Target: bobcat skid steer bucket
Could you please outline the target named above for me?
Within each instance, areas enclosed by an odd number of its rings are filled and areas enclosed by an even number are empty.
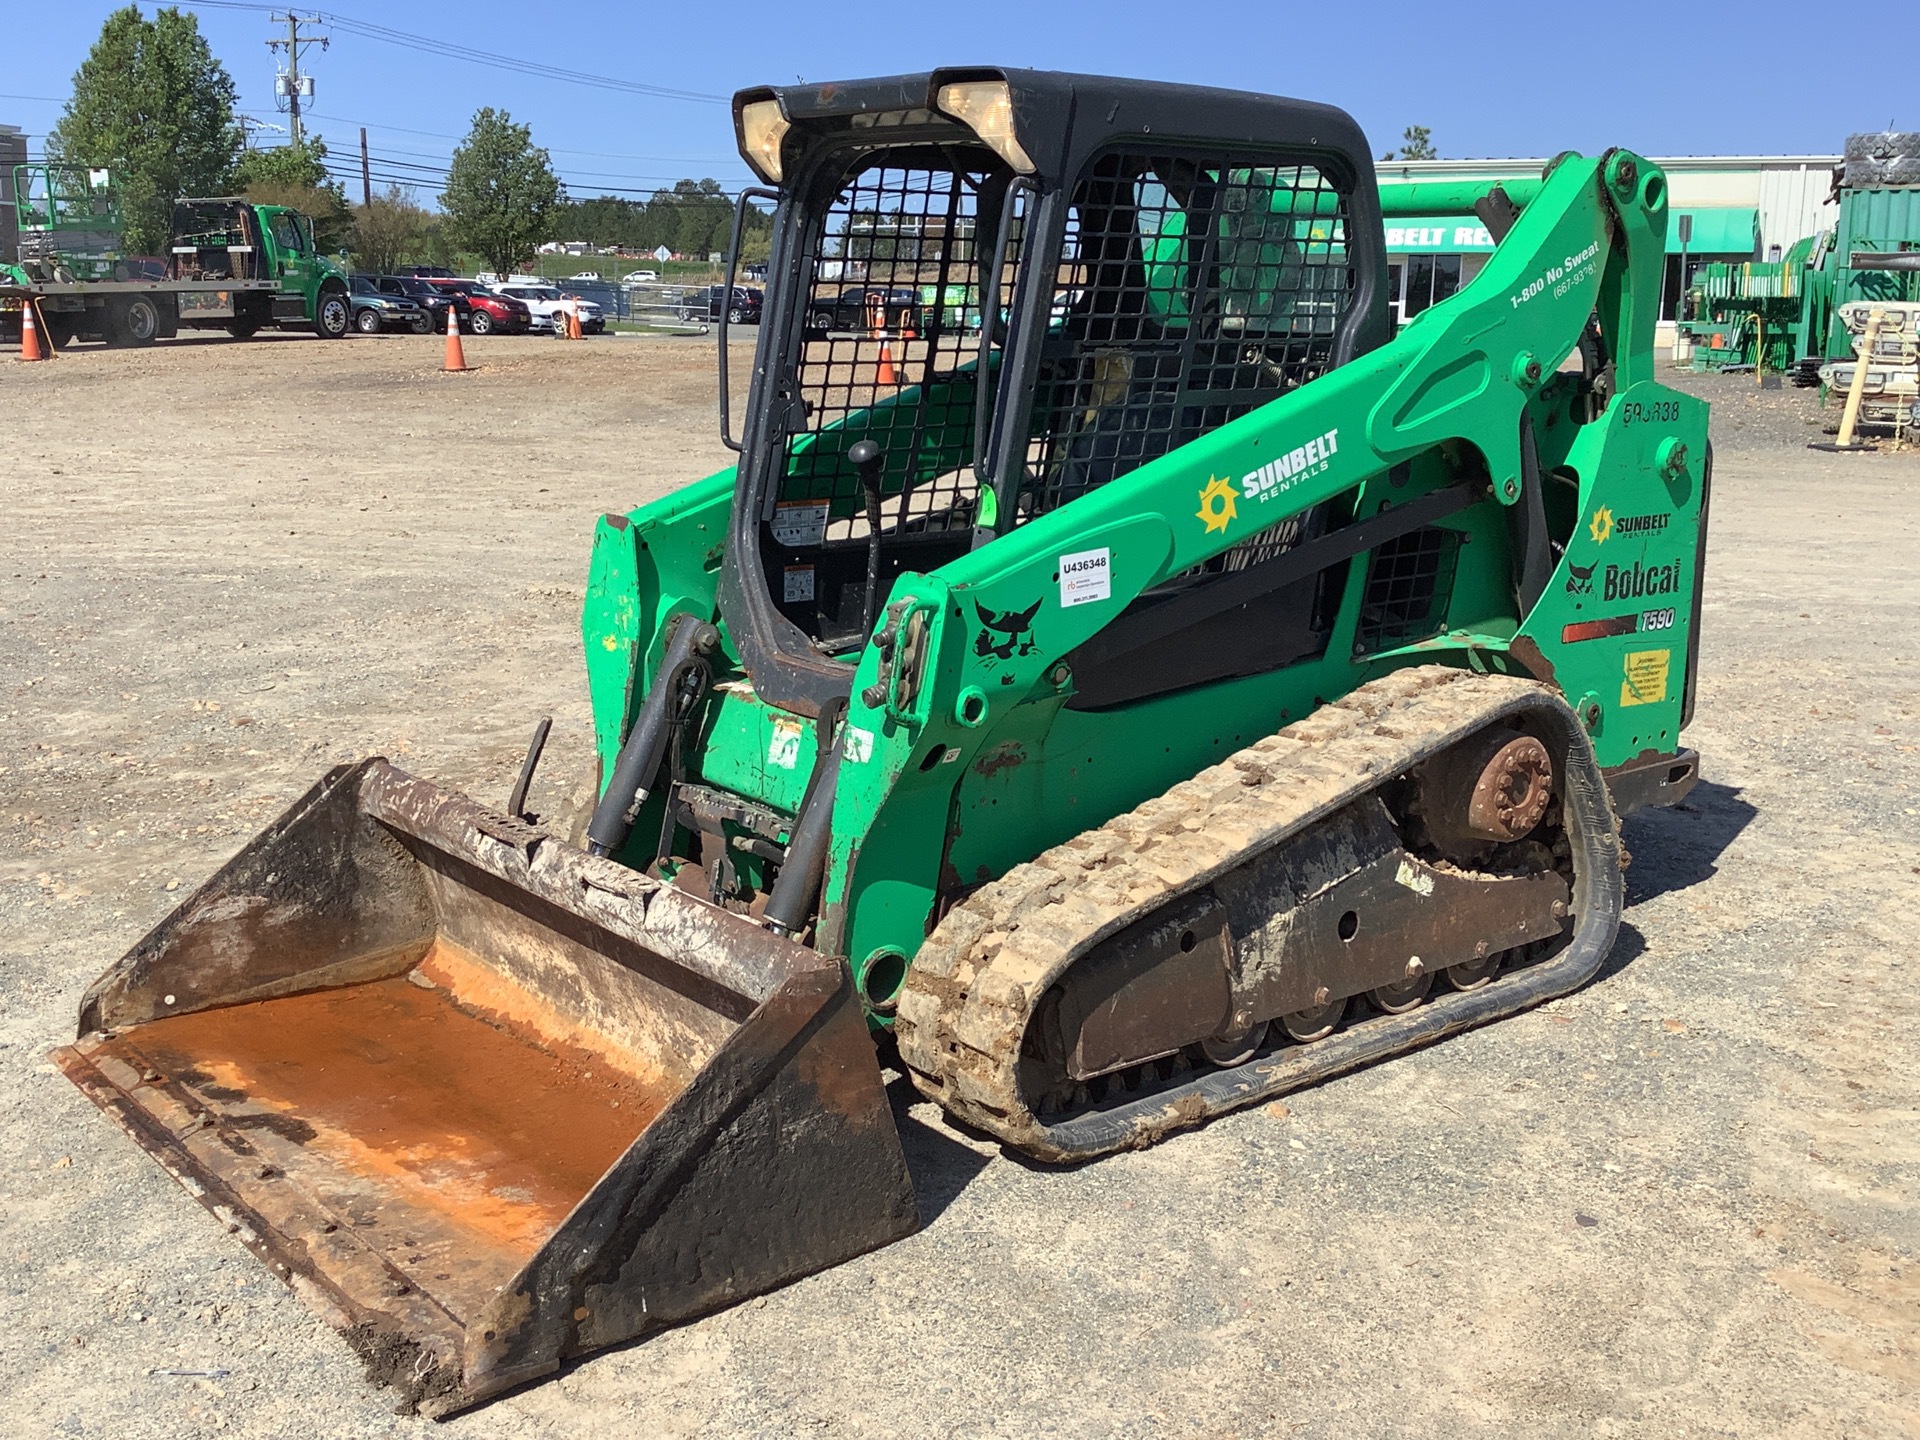
[[[446,1415],[555,1370],[564,1360],[733,1303],[903,1237],[918,1227],[914,1199],[867,1026],[843,963],[372,759],[335,770],[97,981],[83,1000],[79,1042],[55,1053],[61,1068],[254,1252],[346,1335],[372,1371],[429,1414]]]

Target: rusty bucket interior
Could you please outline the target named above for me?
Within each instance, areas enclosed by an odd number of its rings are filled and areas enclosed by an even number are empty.
[[[861,1010],[842,963],[375,760],[334,771],[99,979],[83,1001],[79,1041],[55,1054],[63,1069],[233,1232],[347,1336],[375,1372],[428,1414],[447,1414],[555,1370],[566,1359],[735,1302],[904,1236],[917,1226],[913,1195]]]

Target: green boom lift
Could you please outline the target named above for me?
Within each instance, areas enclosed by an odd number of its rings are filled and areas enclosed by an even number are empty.
[[[1587,982],[1612,948],[1623,902],[1618,817],[1687,794],[1698,760],[1679,740],[1693,698],[1710,462],[1705,405],[1656,382],[1652,355],[1667,203],[1662,172],[1629,152],[1562,157],[1541,181],[1502,189],[1376,184],[1364,134],[1338,109],[1255,94],[1014,70],[958,69],[879,80],[747,90],[733,102],[738,139],[776,224],[747,408],[720,417],[737,465],[597,527],[583,623],[600,767],[583,846],[527,814],[525,780],[498,811],[372,760],[334,770],[94,985],[63,1067],[423,1409],[444,1414],[553,1371],[566,1359],[714,1309],[901,1237],[919,1222],[883,1082],[889,1064],[959,1119],[1046,1163],[1105,1155],[1535,1005]],[[1477,280],[1390,334],[1382,215],[1474,212],[1500,240]],[[865,310],[842,289],[920,295]]]

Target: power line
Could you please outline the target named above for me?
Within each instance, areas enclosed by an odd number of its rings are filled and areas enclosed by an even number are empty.
[[[638,154],[589,150],[570,147],[547,146],[549,153],[554,154],[703,166],[733,165],[741,163],[737,156],[686,156]],[[466,137],[439,132],[433,132],[382,122],[369,122],[302,108],[303,121],[323,120],[380,131],[438,139],[459,143]],[[59,105],[66,105],[71,97],[50,97],[0,92],[0,99],[26,101]],[[611,172],[576,172],[610,178],[655,178]],[[391,148],[393,153],[431,159],[440,157],[431,153]],[[243,123],[247,117],[239,116]]]
[[[549,153],[579,155],[591,157],[691,165],[741,164],[737,155],[691,157],[675,155],[651,155],[598,151],[556,146],[545,146]],[[310,118],[357,126],[364,126],[370,130],[440,139],[461,143],[467,137],[437,132],[431,132],[395,125],[309,111]],[[422,158],[439,158],[437,152],[421,152],[389,147],[391,153],[416,156]]]
[[[336,160],[330,157],[319,163],[328,178],[345,185],[355,180],[365,180],[378,185],[397,185],[404,189],[437,188],[445,182],[448,171],[408,166],[403,174],[400,168],[404,163],[371,153],[365,170],[351,159]],[[629,188],[573,185],[563,176],[559,178],[569,191],[568,203],[583,203],[597,198],[642,197],[645,203],[707,203],[723,201],[730,205],[736,200],[738,191],[723,189],[717,193],[680,194],[667,187],[689,177],[674,177],[653,188]],[[59,162],[59,158],[41,153],[29,153],[29,163]]]
[[[434,157],[397,158],[414,153],[383,148],[367,151],[370,162],[388,172],[397,171],[409,172],[410,183],[421,184],[444,181],[451,173],[451,163]],[[622,188],[602,186],[600,182],[609,179],[624,179],[652,182],[654,188],[640,189],[626,188],[624,193],[648,194],[692,177],[683,173],[676,175],[578,171],[556,172],[556,177],[571,190],[605,189],[610,192]],[[330,167],[349,168],[349,161],[336,162],[330,154],[326,162]]]
[[[605,197],[639,196],[647,203],[707,203],[722,201],[731,206],[739,193],[723,189],[719,193],[679,194],[663,185],[652,188],[573,186],[560,177],[569,190],[568,201],[574,203]],[[404,188],[435,188],[444,183],[447,172],[395,172],[400,163],[375,155],[370,157],[371,181],[383,185],[398,185]],[[331,179],[345,183],[360,178],[362,173],[358,164],[329,159],[321,163]],[[677,177],[671,184],[690,177]]]
[[[698,92],[685,91],[585,73],[499,55],[416,36],[335,16],[330,17],[339,28],[362,36],[418,51],[536,77],[559,80],[567,83],[686,102],[716,104],[728,103],[728,97]]]
[[[317,11],[314,18],[341,31],[410,50],[540,78],[559,80],[566,83],[686,102],[728,104],[727,96],[668,88],[647,83],[596,75],[469,47],[372,24],[333,12]],[[241,0],[177,0],[185,8],[273,13],[274,6]]]
[[[741,164],[737,156],[701,157],[638,155],[615,152],[587,151],[557,146],[539,146],[550,155],[584,155],[608,158],[676,164],[692,168]],[[331,121],[341,125],[355,126],[374,132],[387,131],[449,140],[461,145],[467,137],[409,129],[404,127],[307,110],[303,112],[309,121]],[[450,161],[451,157],[441,151],[425,152],[386,144],[382,149],[389,155],[436,161]],[[673,177],[627,172],[598,172],[574,170],[575,174],[601,177],[649,180]]]
[[[602,179],[655,180],[666,178],[679,178],[679,175],[667,176],[653,172],[601,172],[576,169],[571,166],[564,166],[568,173]],[[433,168],[447,169],[451,156],[387,146],[382,148],[389,157],[405,157],[414,161],[424,160],[438,162]],[[713,162],[694,160],[682,162],[690,169],[711,168]],[[639,159],[656,158],[671,162],[677,157],[622,157]],[[549,154],[566,153],[549,150]]]
[[[660,184],[673,184],[687,175],[637,174],[618,172],[598,172],[571,170],[557,176],[571,188],[592,188],[591,185],[577,185],[575,177],[597,183],[604,180],[619,179],[654,182]],[[376,152],[373,158],[389,167],[415,171],[442,179],[451,173],[450,163],[424,164],[417,159],[399,159],[394,157],[410,152],[385,150]]]

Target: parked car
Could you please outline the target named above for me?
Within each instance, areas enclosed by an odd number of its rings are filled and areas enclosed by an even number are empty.
[[[410,297],[383,292],[378,283],[378,277],[367,274],[354,274],[349,277],[349,300],[354,328],[361,334],[372,335],[391,329],[407,329],[419,334],[429,333],[432,327],[431,315],[419,302]]]
[[[683,321],[704,320],[710,322],[720,320],[723,310],[730,324],[760,324],[764,302],[764,292],[746,287],[734,287],[729,300],[725,285],[712,285],[688,291],[679,302],[679,318]]]
[[[438,289],[428,279],[407,275],[383,275],[376,278],[376,285],[382,294],[410,298],[429,314],[429,331],[445,331],[448,310],[455,308],[457,298]],[[462,314],[467,307],[460,305]]]
[[[402,277],[435,278],[455,278],[454,272],[447,267],[430,265],[402,265],[395,268],[395,274]]]
[[[578,272],[569,278],[576,281],[592,281],[597,282],[602,280],[601,273],[594,271]]]
[[[523,302],[497,293],[475,280],[434,278],[432,282],[444,293],[464,297],[468,305],[460,320],[462,328],[475,335],[494,333],[524,333],[531,329],[531,311]]]
[[[589,334],[604,333],[606,324],[602,308],[594,302],[583,298],[564,296],[560,289],[550,284],[510,285],[495,287],[496,293],[520,301],[528,307],[531,315],[531,328],[536,331],[555,332],[555,316],[569,305],[577,306],[583,332]]]
[[[631,287],[640,285],[657,283],[660,278],[659,273],[654,270],[637,270],[624,276],[621,282],[623,286]]]
[[[870,328],[875,311],[880,312],[882,327],[892,329],[919,328],[919,295],[912,288],[858,287],[842,291],[837,297],[815,299],[809,303],[806,318],[807,329],[817,334],[832,330],[865,330]]]

